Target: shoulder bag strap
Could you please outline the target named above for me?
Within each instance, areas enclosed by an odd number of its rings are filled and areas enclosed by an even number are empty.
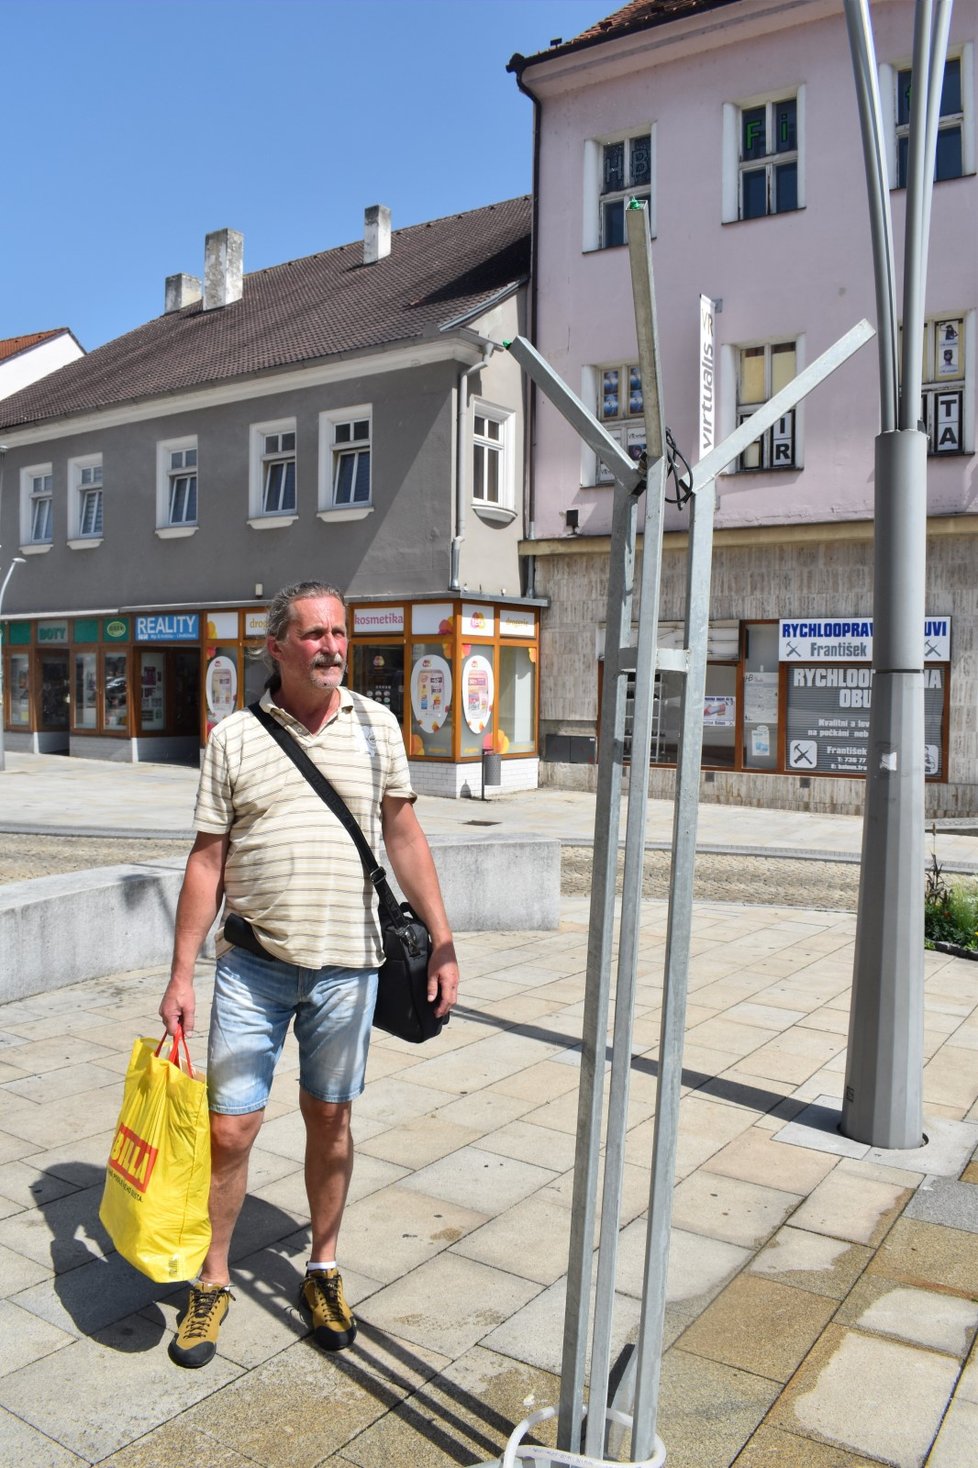
[[[249,710],[296,766],[307,781],[341,823],[355,844],[366,874],[373,885],[389,922],[400,927],[403,916],[386,879],[386,870],[379,865],[357,821],[342,798],[293,737],[257,702],[248,706]]]

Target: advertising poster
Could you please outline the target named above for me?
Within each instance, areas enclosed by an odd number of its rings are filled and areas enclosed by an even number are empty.
[[[494,683],[492,665],[486,657],[478,654],[468,658],[463,670],[463,714],[468,727],[475,733],[481,733],[490,721],[494,698]]]
[[[209,661],[205,677],[205,695],[207,707],[207,723],[208,733],[219,722],[235,709],[237,694],[237,671],[236,664],[232,657],[223,653],[219,653]]]
[[[744,720],[746,724],[765,723],[776,725],[778,716],[778,675],[776,671],[769,672],[762,670],[756,671],[747,671],[744,675]]]
[[[452,679],[450,667],[445,659],[436,655],[425,655],[414,665],[411,678],[411,704],[415,720],[422,730],[428,733],[436,732],[445,723],[452,696]]]
[[[704,726],[723,727],[733,727],[735,720],[735,697],[731,695],[712,696],[707,694],[704,700],[704,709],[703,718]]]
[[[866,775],[872,693],[872,668],[864,666],[817,666],[792,668],[789,675],[788,692],[786,760],[788,769],[798,773]],[[924,670],[925,732],[925,775],[934,776],[941,774],[942,727],[944,704],[944,668],[930,667]]]

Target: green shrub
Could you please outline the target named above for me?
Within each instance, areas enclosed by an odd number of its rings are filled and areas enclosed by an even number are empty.
[[[925,915],[925,945],[932,948],[937,942],[949,943],[966,949],[978,949],[978,887],[973,883],[960,882],[952,884],[947,882],[935,855],[926,875],[924,907]]]

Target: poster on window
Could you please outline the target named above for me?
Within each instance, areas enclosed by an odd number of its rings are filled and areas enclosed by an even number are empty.
[[[445,723],[452,696],[452,680],[450,667],[445,659],[436,655],[425,655],[414,665],[411,678],[411,702],[414,718],[423,731],[430,733],[436,732]]]
[[[776,724],[778,717],[778,675],[776,671],[753,670],[744,672],[744,719],[747,724],[761,723]]]
[[[463,670],[463,714],[468,727],[475,733],[481,733],[489,722],[494,700],[494,683],[492,665],[486,657],[478,654],[468,658]]]
[[[237,669],[235,661],[227,654],[219,654],[210,659],[205,676],[205,695],[208,717],[207,722],[208,732],[235,709],[237,697]]]
[[[938,378],[957,378],[960,374],[960,364],[959,352],[960,340],[957,321],[946,321],[936,323],[937,373]]]
[[[788,681],[786,760],[788,769],[797,773],[865,775],[868,756],[873,669],[867,666],[837,666],[792,667]],[[929,666],[924,671],[925,731],[925,776],[940,776],[941,764],[945,668]]]
[[[712,695],[707,694],[704,699],[703,726],[724,727],[733,727],[735,720],[735,697],[731,695]]]

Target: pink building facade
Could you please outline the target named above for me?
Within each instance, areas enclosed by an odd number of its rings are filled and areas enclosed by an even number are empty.
[[[694,467],[704,431],[718,439],[862,318],[876,319],[863,157],[845,23],[838,0],[657,4],[643,0],[567,44],[510,65],[534,100],[537,132],[534,331],[536,346],[632,454],[640,453],[644,437],[623,209],[632,196],[649,201],[666,423]],[[880,418],[876,342],[864,348],[719,479],[704,747],[705,796],[765,805],[860,810],[871,687],[873,456]],[[975,453],[978,190],[975,173],[975,6],[957,6],[944,85],[927,285],[923,416],[928,428],[927,799],[933,813],[974,814],[978,808],[978,498]],[[531,460],[532,528],[526,545],[535,593],[550,599],[542,630],[541,703],[542,779],[563,786],[594,786],[612,491],[603,469],[539,392],[535,401]],[[910,0],[876,0],[872,13],[885,121],[898,280],[902,283],[905,157],[914,8]],[[683,599],[686,511],[669,509],[664,566],[662,641],[678,638]],[[660,687],[651,757],[653,794],[671,789],[679,693],[666,675]],[[700,297],[713,303],[714,370],[703,376]]]

